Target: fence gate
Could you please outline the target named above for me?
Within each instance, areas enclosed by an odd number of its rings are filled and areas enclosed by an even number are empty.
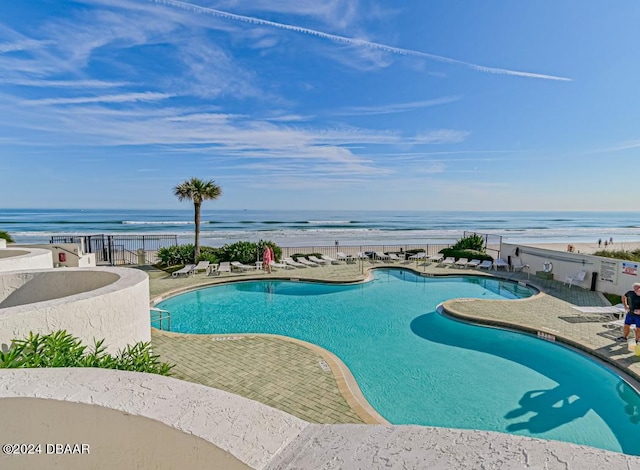
[[[161,247],[177,246],[177,235],[111,235],[100,234],[96,235],[68,236],[52,236],[49,243],[76,243],[81,245],[86,253],[95,253],[96,263],[113,265],[140,264],[154,264],[158,262],[157,251]]]

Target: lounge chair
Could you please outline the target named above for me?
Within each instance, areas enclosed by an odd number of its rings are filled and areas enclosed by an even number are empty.
[[[210,262],[208,261],[203,260],[199,262],[198,263],[194,269],[195,273],[200,272],[198,271],[203,271],[207,272],[209,268]]]
[[[320,259],[313,255],[311,255],[308,257],[309,261],[310,261],[318,265],[323,265],[330,264],[330,261],[324,260],[325,259]]]
[[[426,258],[427,256],[426,252],[419,252],[415,254],[410,256],[409,255],[409,260],[415,260],[417,261]]]
[[[288,258],[284,258],[283,261],[284,263],[293,267],[300,268],[304,268],[307,266],[294,260],[290,257],[286,257]]]
[[[178,277],[181,275],[185,275],[185,277],[189,276],[190,275],[195,275],[195,264],[188,264],[190,265],[186,265],[182,268],[172,273],[172,277]]]
[[[577,273],[565,277],[564,284],[565,285],[568,283],[570,289],[573,284],[580,283],[584,282],[588,271],[582,270]]]
[[[443,261],[444,257],[445,256],[441,253],[437,253],[437,254],[427,257],[428,260],[435,263],[439,263]]]
[[[298,257],[296,260],[297,262],[309,267],[319,267],[319,265],[317,263],[310,261],[304,257]]]
[[[272,267],[278,269],[294,269],[294,267],[285,263],[280,263],[273,261],[272,261],[268,264]]]
[[[475,268],[479,266],[481,262],[479,259],[473,259],[468,262],[467,261],[466,267]]]
[[[469,262],[468,258],[461,258],[456,261],[455,261],[454,265],[459,268],[467,267],[466,266]]]
[[[325,255],[321,255],[321,259],[328,262],[330,264],[339,264],[338,260],[335,259]]]
[[[508,271],[509,268],[509,264],[504,259],[500,258],[499,258],[494,261],[493,266],[496,271],[501,267]]]
[[[454,264],[455,262],[455,257],[446,257],[446,258],[440,261],[439,266],[449,266]]]
[[[374,259],[386,261],[390,260],[390,256],[382,252],[375,252]]]
[[[483,269],[489,269],[493,266],[493,262],[489,260],[483,260],[478,266],[478,268]]]
[[[396,262],[401,262],[405,261],[404,254],[402,258],[397,255],[398,254],[392,253],[388,253],[388,254],[390,261]]]
[[[371,260],[369,256],[364,252],[357,252],[355,258],[365,260]]]
[[[351,263],[355,263],[356,259],[350,255],[348,255],[343,252],[337,252],[336,255],[338,261],[343,261],[348,264]]]
[[[233,270],[233,267],[242,271],[251,271],[256,270],[256,266],[248,265],[244,264],[237,261],[231,261],[230,264]]]
[[[527,264],[524,264],[520,263],[521,264],[512,264],[511,269],[515,272],[527,270],[531,269],[529,268],[531,267]]]
[[[222,274],[223,272],[230,273],[232,272],[232,270],[230,262],[226,261],[224,262],[220,262],[215,271],[218,274]],[[211,271],[210,274],[213,274],[214,271]]]

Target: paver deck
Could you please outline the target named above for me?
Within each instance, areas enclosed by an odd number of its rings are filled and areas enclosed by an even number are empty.
[[[229,391],[264,403],[311,422],[324,423],[346,423],[373,422],[366,406],[358,405],[358,389],[340,376],[339,369],[320,348],[310,349],[301,344],[268,335],[184,335],[153,331],[152,344],[162,360],[176,364],[173,376]],[[446,313],[472,321],[510,327],[544,335],[585,350],[617,366],[638,381],[640,377],[640,357],[633,355],[627,344],[614,341],[621,331],[603,326],[611,317],[581,313],[570,306],[605,306],[609,304],[601,294],[577,287],[568,288],[558,281],[542,280],[524,273],[438,267],[434,265],[379,263],[372,264],[366,261],[361,263],[276,271],[270,275],[261,271],[238,273],[212,278],[203,274],[185,278],[173,278],[164,271],[149,269],[151,299],[156,300],[206,285],[239,280],[264,279],[292,279],[331,282],[361,282],[367,278],[369,269],[379,267],[404,267],[426,275],[476,274],[524,281],[540,289],[542,293],[529,299],[504,300],[453,299],[444,304]],[[327,372],[319,365],[322,360],[331,364],[331,369],[337,376]],[[226,336],[239,339],[222,339]]]

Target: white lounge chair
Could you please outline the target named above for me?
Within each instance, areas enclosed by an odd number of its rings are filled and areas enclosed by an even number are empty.
[[[454,264],[455,262],[455,257],[446,257],[446,258],[440,261],[439,265],[442,266],[450,266]]]
[[[351,263],[355,263],[356,259],[350,255],[348,255],[343,252],[337,252],[336,255],[338,261],[343,261],[348,264]]]
[[[319,267],[319,265],[314,262],[310,261],[304,257],[299,257],[295,260],[298,262],[306,266],[311,267]]]
[[[481,262],[479,259],[473,259],[468,262],[467,262],[466,266],[471,268],[475,268],[479,266]]]
[[[493,266],[493,262],[489,260],[483,260],[478,266],[478,268],[483,269],[489,269]]]
[[[573,284],[580,283],[584,282],[588,271],[582,270],[577,273],[565,277],[564,284],[565,285],[568,283],[570,289]]]
[[[426,252],[419,252],[415,254],[410,256],[409,257],[410,260],[420,260],[426,258],[427,256]]]
[[[468,258],[461,258],[456,261],[455,261],[454,265],[459,268],[467,267],[466,266],[469,261]]]
[[[375,252],[375,259],[380,260],[386,261],[390,260],[390,256],[382,252]]]
[[[388,253],[388,254],[390,261],[396,262],[403,262],[405,259],[403,254],[402,258],[397,255],[398,254],[392,253]]]
[[[178,276],[183,275],[186,277],[190,275],[195,275],[195,264],[188,264],[190,265],[186,265],[182,268],[172,273],[172,277],[180,277]]]
[[[224,262],[220,262],[215,271],[218,274],[226,273],[230,273],[232,272],[232,268],[231,267],[230,262],[226,261]],[[213,274],[214,271],[210,271],[210,274]]]
[[[202,260],[196,265],[195,266],[194,270],[196,273],[200,271],[208,271],[210,263],[209,261]]]
[[[508,271],[509,267],[508,262],[501,258],[499,258],[494,261],[493,266],[496,271],[501,267]]]
[[[369,256],[364,252],[357,252],[355,258],[363,260],[371,260]]]
[[[232,269],[234,268],[238,269],[242,271],[249,271],[256,270],[256,266],[248,265],[244,264],[237,261],[234,261],[230,262]]]
[[[321,255],[321,259],[328,262],[330,264],[339,264],[338,260],[330,257],[326,255]]]
[[[511,269],[515,272],[527,270],[529,270],[530,266],[528,264],[524,264],[520,263],[521,264],[512,264]]]
[[[443,261],[444,257],[445,256],[441,253],[437,253],[437,254],[427,257],[428,260],[435,263],[439,263]]]
[[[313,255],[311,255],[308,257],[309,261],[310,261],[318,265],[325,265],[330,264],[330,261],[324,260],[325,259],[320,259]]]
[[[300,268],[304,268],[307,266],[294,260],[290,257],[287,257],[283,259],[283,261],[284,263],[293,267]]]
[[[268,264],[272,267],[278,269],[294,269],[294,267],[285,263],[280,263],[273,261],[272,261]]]

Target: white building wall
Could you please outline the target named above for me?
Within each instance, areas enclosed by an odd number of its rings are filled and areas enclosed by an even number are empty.
[[[37,248],[31,248],[17,247],[13,245],[9,248],[0,248],[0,272],[6,272],[20,270],[45,269],[53,267],[53,260],[51,251]]]
[[[148,274],[136,269],[103,267],[90,269],[75,268],[42,270],[30,272],[13,272],[0,275],[0,345],[5,350],[13,339],[27,337],[29,332],[45,334],[62,329],[83,340],[84,344],[93,345],[94,340],[104,339],[108,351],[114,353],[128,345],[141,341],[150,342],[149,293]]]
[[[631,289],[632,284],[640,281],[640,263],[630,262],[580,253],[566,252],[506,243],[501,243],[501,255],[506,261],[510,256],[513,265],[526,264],[530,266],[531,275],[535,275],[536,271],[544,271],[544,263],[551,262],[553,266],[552,274],[554,279],[558,281],[564,281],[567,276],[571,276],[582,270],[588,271],[584,282],[578,285],[587,289],[591,288],[592,275],[595,271],[597,277],[595,290],[599,292],[622,295]]]
[[[58,243],[56,244],[41,244],[19,245],[12,245],[12,247],[33,248],[39,248],[51,250],[53,262],[55,267],[96,267],[95,254],[93,253],[84,253],[82,245],[73,243]]]

